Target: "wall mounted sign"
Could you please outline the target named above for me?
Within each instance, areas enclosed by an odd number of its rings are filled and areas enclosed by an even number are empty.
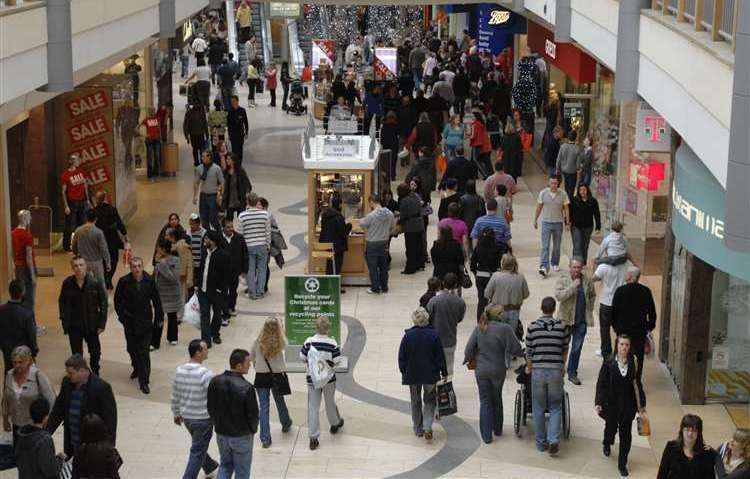
[[[526,20],[524,17],[499,6],[496,4],[484,3],[479,5],[477,9],[476,26],[476,31],[477,45],[480,51],[485,51],[490,52],[493,56],[499,54],[504,48],[513,46],[513,35],[517,33],[519,34],[526,33]]]
[[[284,18],[296,18],[301,16],[301,9],[299,3],[273,2],[269,2],[270,14],[271,17]]]
[[[536,23],[529,21],[527,25],[528,34],[527,39],[528,45],[531,51],[545,57],[550,62],[579,83],[590,83],[595,82],[597,77],[596,68],[597,63],[595,59],[578,48],[572,43],[555,43],[553,32]]]
[[[500,25],[505,23],[509,21],[511,17],[510,14],[511,12],[503,10],[494,10],[490,12],[490,18],[488,24],[491,25]]]
[[[636,125],[635,150],[639,151],[658,152],[671,152],[671,128],[664,118],[652,109],[639,107],[636,117]]]
[[[545,43],[545,54],[551,58],[554,59],[556,58],[556,43],[546,38]]]

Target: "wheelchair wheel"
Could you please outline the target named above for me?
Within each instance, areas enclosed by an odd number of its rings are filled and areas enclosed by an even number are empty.
[[[521,426],[525,419],[524,402],[523,391],[519,389],[516,394],[515,400],[514,413],[514,431],[518,438],[522,437]]]
[[[570,438],[570,426],[571,428],[570,419],[570,407],[569,396],[567,392],[564,392],[563,398],[562,411],[562,422],[563,436],[566,440]]]

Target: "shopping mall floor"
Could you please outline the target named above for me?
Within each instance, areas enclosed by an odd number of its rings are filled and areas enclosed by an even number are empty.
[[[350,372],[339,376],[336,398],[346,425],[340,433],[332,437],[324,426],[319,450],[308,449],[305,382],[303,374],[291,374],[293,394],[287,399],[295,427],[284,435],[272,410],[273,446],[263,450],[256,439],[252,465],[255,477],[386,477],[609,478],[617,476],[615,447],[611,458],[602,457],[601,444],[603,425],[593,408],[595,381],[601,359],[594,355],[599,343],[598,328],[590,328],[584,345],[580,375],[582,386],[564,385],[571,402],[571,439],[563,441],[558,458],[536,452],[530,425],[520,439],[513,434],[513,402],[518,386],[510,373],[504,387],[504,435],[487,446],[481,442],[478,432],[479,401],[474,377],[456,360],[454,383],[459,413],[436,423],[435,439],[430,443],[413,435],[408,407],[409,389],[401,384],[396,352],[404,329],[411,326],[410,314],[424,291],[429,270],[410,277],[398,274],[405,260],[402,238],[392,242],[393,267],[389,294],[377,296],[365,294],[365,288],[349,287],[342,299],[344,353],[349,356]],[[249,348],[266,316],[283,314],[283,273],[297,274],[304,273],[306,217],[306,181],[299,154],[299,136],[306,117],[293,117],[268,107],[268,95],[263,94],[256,109],[248,109],[252,133],[245,146],[245,164],[256,192],[268,198],[273,212],[290,245],[284,272],[272,267],[269,296],[259,301],[239,300],[239,314],[223,334],[224,343],[212,349],[206,365],[217,373],[227,369],[229,352],[236,347]],[[128,379],[131,370],[121,326],[112,313],[102,337],[102,375],[115,389],[119,413],[118,448],[125,462],[120,475],[125,478],[180,478],[191,446],[185,429],[173,425],[169,402],[175,367],[188,360],[186,344],[199,333],[189,325],[181,325],[179,346],[164,345],[152,355],[151,395],[142,395],[135,382]],[[687,412],[699,413],[704,419],[706,441],[714,446],[729,438],[735,426],[722,406],[681,407],[666,367],[651,358],[645,364],[645,384],[652,427],[651,438],[635,437],[629,465],[632,478],[654,478],[664,443],[675,435],[680,417]],[[180,145],[180,173],[152,184],[138,177],[138,213],[127,223],[135,254],[150,258],[156,235],[172,210],[180,213],[185,223],[192,207],[192,159],[180,132],[185,98],[176,98],[175,135]],[[535,273],[539,241],[531,222],[535,200],[528,188],[537,189],[545,181],[534,164],[529,161],[516,198],[513,245],[532,292],[521,313],[524,324],[538,317],[541,298],[553,293],[556,275],[543,280]],[[59,385],[69,348],[58,321],[56,301],[61,281],[70,272],[66,254],[54,255],[55,277],[40,279],[38,317],[48,330],[40,340],[40,367]],[[466,290],[467,315],[457,331],[461,351],[475,324],[476,291]],[[62,429],[54,436],[59,449],[62,443]],[[209,452],[218,457],[215,440]],[[435,236],[434,217],[428,234]]]

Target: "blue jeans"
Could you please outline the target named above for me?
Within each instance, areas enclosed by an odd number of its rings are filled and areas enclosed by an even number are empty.
[[[541,369],[533,368],[531,378],[532,410],[534,421],[535,441],[538,449],[543,450],[544,444],[559,444],[560,438],[563,389],[563,377],[562,370],[558,368],[550,369]],[[545,421],[545,411],[549,411],[549,425]]]
[[[386,249],[387,245],[387,241],[367,242],[365,254],[370,280],[372,290],[378,292],[388,292],[388,262]]]
[[[484,442],[491,442],[494,433],[498,435],[502,435],[503,417],[502,389],[505,378],[504,374],[503,377],[483,378],[476,376],[476,380],[478,388],[480,404],[479,420],[480,424],[480,434]]]
[[[235,437],[222,435],[217,433],[217,440],[220,456],[220,466],[218,475],[218,479],[230,479],[234,476],[235,479],[249,479],[251,470],[254,434]]]
[[[188,72],[189,63],[190,57],[186,55],[182,55],[180,56],[181,68],[181,78],[185,78],[187,76]]]
[[[415,89],[419,89],[421,85],[422,79],[422,75],[423,71],[421,67],[417,68],[413,68],[412,70]]]
[[[576,378],[578,375],[578,369],[581,352],[587,329],[587,325],[585,321],[579,321],[571,328],[571,344],[568,362],[568,378]]]
[[[215,231],[221,231],[218,219],[218,213],[217,194],[213,194],[201,193],[199,203],[199,213],[202,227],[208,230],[212,229]]]
[[[563,228],[563,224],[555,222],[556,223],[542,221],[541,228],[541,240],[542,244],[540,258],[540,269],[544,269],[548,270],[550,266],[550,240],[552,243],[551,266],[559,266],[560,258],[560,250]]]
[[[276,404],[280,422],[284,428],[291,425],[291,420],[285,401],[284,396],[278,395],[269,388],[262,388],[258,387],[257,391],[259,402],[259,408],[260,412],[259,416],[260,434],[260,438],[261,442],[267,442],[271,441],[271,437],[269,420],[270,414],[270,394],[273,393],[273,397]]]
[[[211,419],[184,419],[183,421],[186,428],[190,434],[192,439],[189,458],[185,471],[183,475],[183,479],[196,479],[201,468],[206,474],[210,473],[216,469],[219,465],[208,455],[208,450],[213,431],[213,425]]]
[[[249,298],[256,299],[263,295],[264,291],[268,260],[269,250],[264,244],[257,246],[253,246],[248,248],[249,267],[247,277],[247,283],[249,291]]]
[[[147,140],[145,142],[147,153],[147,177],[151,178],[160,174],[160,166],[161,140]]]
[[[588,250],[593,227],[581,227],[571,226],[571,235],[573,247],[573,256],[578,256],[584,259],[584,265],[587,261]]]
[[[457,145],[444,145],[444,155],[445,153],[447,161],[453,160],[456,156],[456,151]]]

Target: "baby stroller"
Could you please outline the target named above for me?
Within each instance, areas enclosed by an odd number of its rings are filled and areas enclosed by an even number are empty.
[[[516,374],[516,382],[520,384],[520,387],[516,394],[514,410],[514,431],[518,438],[522,437],[523,432],[521,426],[525,426],[527,422],[527,416],[532,413],[531,380],[531,376],[525,372],[525,365],[522,365],[515,370]],[[569,439],[571,426],[570,423],[570,406],[568,393],[563,391],[561,418],[562,433],[563,439]]]
[[[304,103],[304,90],[302,82],[299,80],[294,80],[290,86],[289,105],[286,112],[299,116],[307,113],[307,107]]]

